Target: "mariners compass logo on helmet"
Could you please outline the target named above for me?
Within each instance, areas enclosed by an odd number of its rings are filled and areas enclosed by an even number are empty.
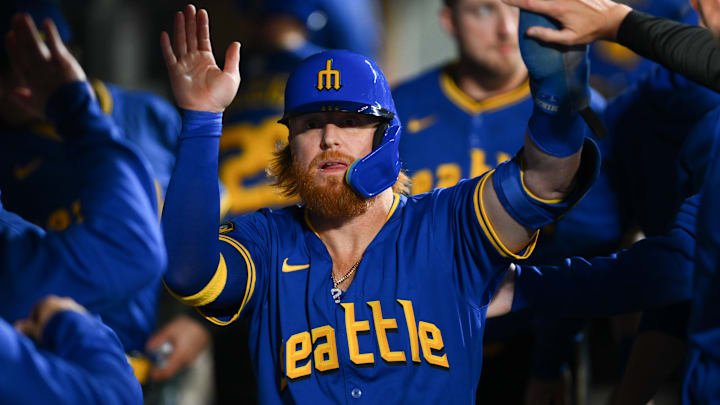
[[[397,180],[401,168],[398,149],[401,127],[387,80],[377,65],[370,58],[344,50],[330,50],[311,56],[303,61],[288,79],[285,91],[285,108],[283,117],[279,122],[287,125],[289,119],[307,113],[329,111],[352,112],[376,116],[382,121],[375,134],[372,153],[355,161],[346,171],[346,181],[357,193],[367,198],[373,197],[394,184]],[[341,83],[341,73],[343,78],[352,78]]]

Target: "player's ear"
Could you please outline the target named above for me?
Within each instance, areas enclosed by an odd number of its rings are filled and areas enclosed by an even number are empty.
[[[453,17],[453,13],[451,8],[447,6],[443,6],[439,13],[440,22],[444,29],[450,36],[455,37],[457,32],[454,21]]]

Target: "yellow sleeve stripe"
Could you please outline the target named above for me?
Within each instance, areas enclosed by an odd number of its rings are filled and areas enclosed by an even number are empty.
[[[221,252],[217,269],[212,278],[204,288],[197,293],[190,296],[180,296],[174,292],[166,285],[168,292],[175,298],[187,305],[194,306],[202,306],[213,302],[218,297],[225,287],[227,280],[227,267],[224,257]]]
[[[207,316],[200,312],[206,319],[215,324],[221,326],[225,326],[233,322],[237,319],[247,303],[252,296],[254,291],[256,278],[256,271],[254,263],[248,251],[244,246],[234,239],[226,235],[220,235],[218,239],[229,244],[239,251],[246,263],[246,268],[248,272],[245,294],[239,309],[231,319],[227,321],[223,321],[211,316]]]
[[[540,202],[548,204],[558,204],[563,202],[563,199],[543,199],[533,194],[526,186],[524,182],[524,170],[521,169],[520,172],[521,183],[524,190],[530,197]]]
[[[482,230],[495,249],[503,256],[521,260],[528,258],[533,252],[537,242],[539,234],[539,230],[535,232],[528,246],[523,253],[519,255],[514,253],[502,244],[488,219],[482,199],[483,192],[486,181],[490,178],[494,171],[493,169],[481,179],[476,186],[473,199],[476,216]]]

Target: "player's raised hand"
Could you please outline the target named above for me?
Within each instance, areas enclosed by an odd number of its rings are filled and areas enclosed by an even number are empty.
[[[525,34],[542,41],[569,45],[586,44],[598,40],[615,40],[620,25],[625,17],[632,9],[625,5],[608,0],[501,0],[506,4],[550,17],[558,21],[563,28],[559,30],[545,27],[529,27]]]
[[[25,107],[43,116],[48,98],[63,84],[86,80],[85,73],[77,61],[65,47],[54,23],[49,19],[43,20],[43,27],[47,37],[47,45],[42,39],[32,18],[27,14],[18,14],[13,17],[11,30],[7,34],[6,40],[8,52],[14,70],[24,85],[13,90],[13,97]]]
[[[239,65],[240,58],[239,54],[240,46],[239,42],[233,42],[226,51],[224,71],[218,67],[212,52],[209,31],[209,18],[206,10],[201,10],[196,13],[195,6],[188,4],[184,11],[176,14],[174,22],[174,36],[172,45],[167,32],[161,33],[161,45],[164,57],[168,70],[173,91],[178,106],[184,109],[200,111],[222,112],[234,98],[240,82]]]

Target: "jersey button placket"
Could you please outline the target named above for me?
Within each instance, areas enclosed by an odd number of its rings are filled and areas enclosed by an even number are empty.
[[[359,399],[362,395],[362,391],[360,388],[356,387],[351,390],[351,397],[355,399]]]

